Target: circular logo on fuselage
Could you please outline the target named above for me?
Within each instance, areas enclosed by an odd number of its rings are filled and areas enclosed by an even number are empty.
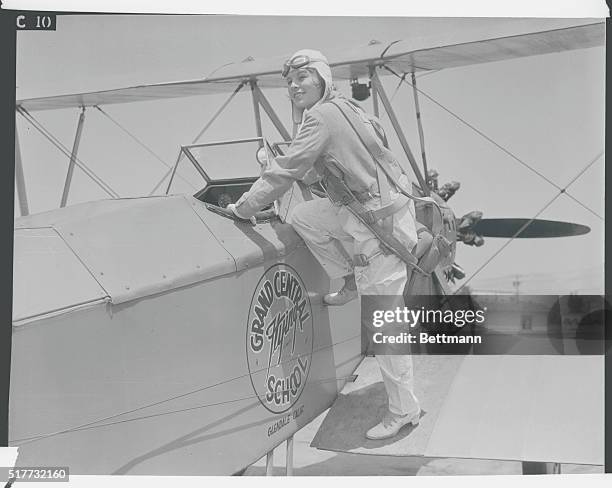
[[[262,405],[273,413],[282,413],[291,408],[299,398],[306,384],[311,362],[313,346],[313,320],[311,306],[305,285],[295,270],[286,264],[281,263],[273,266],[267,270],[257,284],[251,301],[248,318],[246,339],[247,359],[250,376],[253,387]]]

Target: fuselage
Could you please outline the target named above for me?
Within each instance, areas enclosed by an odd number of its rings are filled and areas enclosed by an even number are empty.
[[[328,277],[290,225],[274,220],[254,226],[238,223],[208,210],[203,202],[187,195],[96,201],[17,219],[15,226],[14,305],[10,403],[10,445],[20,447],[18,465],[69,466],[73,474],[231,474],[252,463],[326,409],[361,359],[359,303],[332,309],[322,306],[321,297],[331,286]]]

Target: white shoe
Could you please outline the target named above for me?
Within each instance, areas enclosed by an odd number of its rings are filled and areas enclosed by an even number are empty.
[[[417,426],[420,420],[421,411],[419,408],[415,413],[402,416],[394,414],[388,411],[383,418],[382,421],[370,429],[366,433],[366,438],[372,440],[379,440],[391,438],[397,435],[403,426],[410,424]]]
[[[354,290],[343,287],[340,291],[332,293],[326,294],[323,298],[323,303],[330,306],[342,306],[358,297],[358,293],[356,289]]]

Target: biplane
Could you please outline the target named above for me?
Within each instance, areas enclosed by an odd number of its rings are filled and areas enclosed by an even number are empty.
[[[73,173],[78,167],[95,180],[97,176],[79,161],[78,150],[84,120],[81,112],[73,148],[60,147],[70,160],[60,208],[29,216],[20,156],[16,155],[17,192],[22,215],[15,222],[12,355],[9,429],[11,446],[19,446],[19,466],[69,466],[72,474],[223,475],[236,474],[271,451],[331,406],[362,360],[359,303],[334,308],[322,305],[322,296],[334,286],[290,225],[291,210],[300,200],[318,198],[317,190],[298,183],[280,200],[258,216],[256,225],[231,219],[221,209],[239,197],[255,181],[271,153],[289,143],[292,137],[263,91],[284,86],[278,70],[287,56],[225,65],[208,78],[83,93],[17,100],[17,112],[38,130],[45,131],[33,114],[41,110],[99,108],[113,104],[227,93],[232,97],[241,90],[250,90],[257,124],[255,137],[183,145],[166,177],[164,194],[137,198],[120,198],[106,187],[109,199],[66,206]],[[480,245],[483,237],[535,238],[580,235],[590,229],[578,224],[530,219],[486,219],[474,212],[457,219],[448,201],[457,185],[438,186],[435,173],[414,155],[379,77],[396,74],[415,86],[414,73],[604,45],[604,23],[594,20],[522,21],[502,25],[495,36],[483,31],[452,33],[436,38],[374,43],[329,58],[334,78],[352,83],[354,98],[372,97],[375,113],[383,108],[411,167],[415,192],[435,198],[443,212],[438,218],[422,209],[416,213],[425,226],[441,228],[454,250],[425,284],[430,293],[452,293],[448,281],[461,280],[465,274],[455,262],[456,243]],[[491,452],[493,430],[485,448],[462,453],[456,437],[451,449],[440,428],[427,452],[444,456],[515,459],[527,462],[571,462],[603,465],[603,442],[595,429],[588,429],[588,455],[549,457],[507,449],[501,454]],[[593,392],[585,386],[584,396],[593,400],[593,423],[604,410],[597,380],[602,367],[596,357]],[[276,140],[263,133],[261,119],[264,112],[281,136]],[[189,195],[175,190],[185,177],[200,186]],[[468,367],[455,381],[466,382],[465,374],[479,374]],[[569,440],[555,435],[555,443],[565,445]],[[561,416],[567,406],[556,405]],[[444,418],[449,431],[454,421]]]

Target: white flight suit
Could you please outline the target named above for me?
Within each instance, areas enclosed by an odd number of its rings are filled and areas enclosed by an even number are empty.
[[[362,253],[369,257],[379,252],[378,239],[354,216],[344,207],[334,205],[327,199],[317,199],[301,203],[294,208],[291,218],[291,224],[332,279],[343,277],[354,270],[357,287],[359,295],[387,295],[399,297],[397,306],[403,306],[402,296],[407,280],[407,266],[394,254],[385,255],[381,253],[370,259],[370,263],[364,267],[357,266],[353,268],[347,258],[351,251],[355,254]],[[411,355],[376,355],[389,400],[389,411],[398,415],[413,413],[419,408],[418,400],[414,394],[413,365]],[[394,216],[401,225],[401,220],[414,219],[407,208]],[[379,208],[379,204],[370,204],[370,208]]]
[[[376,165],[352,128],[332,104],[320,103],[304,113],[303,123],[285,156],[278,156],[275,161],[236,203],[238,215],[247,218],[282,195],[297,180],[303,180],[312,174],[313,168],[322,175],[326,165],[332,165],[341,170],[346,184],[353,192],[368,193],[375,196],[362,204],[371,209],[380,208]],[[379,241],[368,228],[343,206],[336,206],[326,198],[302,202],[294,208],[290,221],[331,279],[339,278],[354,272],[359,295],[390,295],[398,297],[398,306],[403,306],[403,293],[407,280],[406,264],[393,254],[380,254]],[[418,401],[414,394],[413,366],[411,355],[376,355],[389,399],[389,410],[396,415],[412,414],[419,409]],[[392,216],[393,234],[411,249],[416,243],[416,225],[413,202],[409,203]],[[367,267],[353,266],[350,258],[357,254],[363,254],[371,258]],[[399,165],[390,151],[383,149],[388,163],[399,171]],[[369,129],[375,131],[364,113],[355,109]],[[391,201],[399,195],[392,190]],[[401,175],[406,183],[408,177]]]

